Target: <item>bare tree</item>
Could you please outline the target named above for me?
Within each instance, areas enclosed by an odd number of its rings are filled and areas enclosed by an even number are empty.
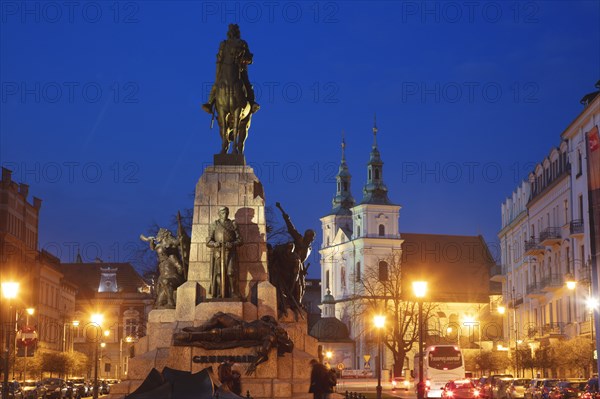
[[[393,355],[394,361],[394,373],[398,376],[403,367],[406,356],[419,342],[418,316],[418,303],[412,292],[403,292],[401,259],[400,254],[396,253],[384,260],[380,261],[378,265],[368,265],[365,270],[360,283],[363,292],[361,296],[363,304],[361,313],[365,316],[378,312],[386,314],[387,326],[383,342]],[[428,321],[432,316],[437,304],[429,302],[423,302],[423,319],[424,337],[426,341],[429,334],[427,329]]]

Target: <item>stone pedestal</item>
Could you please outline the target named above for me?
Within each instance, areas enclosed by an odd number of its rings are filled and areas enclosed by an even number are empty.
[[[165,367],[195,372],[211,365],[216,372],[218,365],[217,356],[235,356],[254,355],[257,348],[242,348],[208,350],[197,347],[173,346],[173,334],[185,327],[201,325],[219,311],[239,317],[246,321],[253,321],[265,315],[277,316],[277,300],[276,289],[269,281],[267,264],[266,241],[265,199],[262,185],[255,175],[251,167],[240,165],[219,165],[207,167],[196,185],[188,281],[178,288],[176,309],[151,310],[148,318],[147,335],[135,344],[135,357],[130,359],[127,380],[112,387],[111,398],[120,398],[136,389],[154,367],[160,371]],[[249,391],[254,399],[289,398],[310,398],[308,391],[310,379],[310,360],[317,357],[317,340],[308,335],[306,320],[296,321],[290,316],[279,321],[294,341],[294,351],[278,358],[276,349],[272,349],[268,361],[258,366],[255,375],[245,377],[245,368],[248,364],[241,363],[236,365],[242,374],[243,392]],[[209,296],[211,252],[206,245],[210,224],[218,219],[218,209],[226,205],[230,211],[229,218],[235,220],[244,243],[238,248],[240,290],[246,300],[240,301],[214,299]],[[201,356],[215,363],[193,363],[194,356]]]
[[[229,218],[235,221],[239,229],[244,244],[238,248],[240,292],[255,303],[257,299],[255,289],[256,284],[262,281],[268,281],[266,241],[265,199],[262,185],[250,166],[231,166],[220,165],[207,167],[198,182],[196,188],[190,254],[190,264],[187,282],[194,281],[200,285],[200,294],[205,298],[209,297],[211,249],[206,246],[210,225],[218,219],[218,211],[220,207],[225,206],[229,208]]]

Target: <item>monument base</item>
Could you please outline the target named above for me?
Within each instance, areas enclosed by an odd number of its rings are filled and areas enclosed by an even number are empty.
[[[287,332],[294,343],[294,351],[278,357],[276,348],[271,349],[268,361],[258,365],[254,374],[250,376],[245,375],[250,360],[255,357],[256,347],[211,350],[193,346],[173,346],[173,333],[189,326],[197,326],[207,321],[218,310],[249,320],[255,320],[258,316],[258,308],[249,302],[212,301],[200,303],[196,308],[196,321],[179,321],[175,319],[176,311],[170,309],[154,310],[149,313],[147,335],[137,342],[134,349],[135,357],[129,359],[128,366],[127,380],[115,385],[111,389],[110,398],[119,399],[136,390],[154,367],[159,371],[166,367],[195,373],[211,365],[216,372],[220,363],[227,358],[237,361],[233,368],[241,373],[243,394],[249,392],[253,399],[266,399],[283,398],[308,399],[313,397],[309,392],[311,368],[309,364],[311,359],[317,358],[318,344],[316,339],[307,334],[307,320],[296,321],[292,315],[278,321]]]
[[[213,161],[215,166],[219,165],[224,166],[246,166],[245,158],[243,154],[214,154]]]

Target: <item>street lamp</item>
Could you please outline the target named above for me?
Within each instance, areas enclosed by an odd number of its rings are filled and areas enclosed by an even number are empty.
[[[416,281],[412,283],[413,291],[415,296],[418,300],[418,318],[419,340],[419,380],[417,388],[417,399],[425,399],[425,384],[423,372],[423,347],[424,343],[423,336],[423,299],[426,295],[427,291],[427,282],[423,281]]]
[[[382,331],[385,325],[386,318],[385,315],[374,315],[374,325],[378,331],[378,345],[377,366],[376,368],[378,381],[376,391],[376,395],[377,399],[381,399],[382,395],[381,376],[382,368],[381,370],[382,356],[382,343],[381,339]]]
[[[119,361],[120,365],[118,378],[121,379],[124,374],[127,374],[124,372],[125,366],[124,368],[125,364],[123,354],[123,342],[130,344],[134,342],[134,338],[130,335],[128,335],[120,340],[119,357]],[[330,353],[332,352],[327,352]]]
[[[6,347],[4,363],[4,376],[2,394],[2,398],[8,398],[9,392],[8,382],[9,362],[11,328],[13,331],[15,327],[14,323],[15,317],[13,317],[11,301],[16,298],[19,290],[19,283],[15,282],[3,282],[1,285],[2,295],[7,302],[8,314],[8,319],[6,335]]]
[[[98,378],[99,358],[98,349],[101,344],[100,342],[94,342],[94,347],[94,378],[93,399],[98,399]],[[103,323],[104,317],[102,314],[96,313],[91,315],[91,321],[97,328],[101,330],[101,324]]]
[[[25,344],[24,347],[24,357],[25,355],[24,362],[23,379],[27,381],[28,350],[28,346],[30,345]],[[26,311],[26,324],[25,322],[26,327],[29,327],[29,316],[33,316],[35,312],[35,308],[27,308]]]
[[[582,278],[581,282],[588,285],[588,297],[585,302],[587,309],[590,315],[590,332],[592,343],[595,350],[596,348],[596,342],[594,338],[594,319],[595,313],[598,309],[598,299],[592,297],[592,286],[591,281]],[[570,290],[575,290],[578,284],[578,283],[570,273],[565,280],[566,287]]]

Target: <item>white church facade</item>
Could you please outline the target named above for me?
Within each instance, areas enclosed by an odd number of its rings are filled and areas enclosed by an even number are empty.
[[[371,315],[363,306],[369,290],[365,288],[366,278],[381,281],[401,277],[401,295],[411,301],[411,282],[417,278],[429,281],[430,291],[427,301],[435,302],[435,311],[428,322],[428,343],[441,339],[445,342],[454,342],[477,349],[494,345],[501,339],[501,333],[486,334],[480,330],[496,318],[494,306],[500,299],[500,285],[490,281],[490,271],[495,264],[481,236],[457,236],[453,235],[401,233],[399,227],[400,205],[390,200],[384,180],[383,162],[377,143],[377,126],[373,127],[374,138],[367,167],[367,178],[360,201],[355,201],[351,189],[351,176],[345,157],[345,145],[342,141],[342,158],[336,178],[336,191],[330,211],[321,218],[323,241],[321,245],[321,297],[335,302],[334,315],[347,326],[353,346],[345,346],[345,350],[334,351],[332,362],[350,369],[375,369],[377,342]],[[383,350],[383,369],[394,370],[396,375],[403,370],[412,369],[415,345],[402,364],[396,364],[389,350]],[[464,328],[465,320],[474,322],[475,328]],[[463,337],[457,328],[450,327],[462,325]]]

